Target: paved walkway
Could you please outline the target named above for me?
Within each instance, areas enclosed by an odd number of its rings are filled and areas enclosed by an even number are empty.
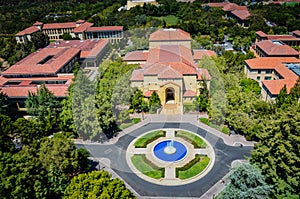
[[[119,133],[115,138],[108,140],[102,143],[94,142],[84,142],[79,140],[75,140],[75,143],[80,146],[84,146],[84,145],[93,147],[94,146],[103,146],[103,147],[108,145],[117,143],[123,136],[137,130],[142,127],[147,125],[151,123],[163,123],[165,122],[169,124],[175,123],[180,125],[180,123],[185,123],[185,125],[189,123],[199,127],[205,131],[218,137],[221,138],[226,145],[234,146],[238,146],[241,144],[244,146],[248,146],[253,147],[255,142],[249,142],[245,140],[243,136],[237,135],[233,135],[229,136],[198,121],[198,116],[196,115],[146,115],[144,120],[139,123],[128,128]],[[222,191],[224,187],[223,183],[218,182],[213,186],[206,192],[200,197],[201,199],[212,198],[213,194],[217,195]],[[136,194],[138,198],[157,198],[155,199],[164,198],[178,198],[176,197],[142,197],[134,190],[138,188],[133,189],[129,186],[130,189]],[[103,153],[108,155],[109,157],[109,153],[114,152],[112,149],[108,149]],[[225,152],[222,150],[217,149],[217,153],[223,153],[227,156],[228,152]],[[109,171],[120,178],[120,176],[113,171],[115,170],[110,169],[108,164]],[[226,182],[226,177],[229,175],[228,172],[223,178]],[[212,176],[209,174],[208,179]],[[128,185],[126,181],[125,179],[125,184]],[[185,198],[183,197],[177,197],[180,198]],[[106,152],[108,150],[112,151]],[[220,170],[219,166],[218,167]]]

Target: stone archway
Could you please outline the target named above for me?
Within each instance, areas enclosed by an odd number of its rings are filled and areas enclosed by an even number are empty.
[[[172,88],[170,87],[166,89],[165,92],[166,100],[166,104],[174,104],[175,102],[175,90]]]

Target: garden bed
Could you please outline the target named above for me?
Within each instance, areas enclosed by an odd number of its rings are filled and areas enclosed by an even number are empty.
[[[206,146],[206,145],[205,141],[200,138],[200,137],[193,134],[185,131],[179,130],[180,131],[176,131],[175,134],[176,137],[179,137],[183,139],[192,144],[193,144],[194,148],[205,148]]]
[[[165,137],[166,136],[166,132],[161,130],[157,131],[156,131],[148,133],[145,135],[139,138],[134,144],[135,147],[138,148],[146,148],[148,144],[161,137]]]
[[[156,166],[152,163],[146,158],[145,154],[135,154],[131,159],[133,164],[136,168],[137,169],[144,174],[150,177],[155,179],[159,179],[164,177],[165,169]]]

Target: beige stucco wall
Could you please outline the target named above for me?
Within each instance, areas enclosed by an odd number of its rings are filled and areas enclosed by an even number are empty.
[[[144,4],[144,3],[149,4],[151,4],[157,6],[158,4],[155,0],[151,1],[147,0],[149,1],[144,1],[140,0],[142,1],[127,1],[127,5],[125,6],[127,6],[127,10],[131,9],[133,7],[138,6],[138,5],[142,7]]]
[[[184,85],[184,90],[191,90],[195,92],[196,92],[197,88],[197,82],[196,75],[191,76],[185,75],[183,79]]]

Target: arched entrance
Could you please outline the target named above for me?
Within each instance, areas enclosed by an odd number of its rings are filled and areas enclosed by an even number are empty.
[[[176,103],[175,102],[175,95],[174,97],[175,93],[175,90],[172,88],[167,88],[165,92],[166,92],[166,104]]]

